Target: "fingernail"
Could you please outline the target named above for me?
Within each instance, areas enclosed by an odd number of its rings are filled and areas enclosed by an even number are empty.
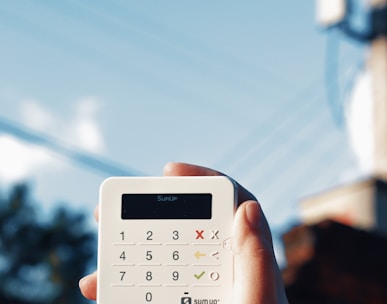
[[[79,282],[79,286],[80,288],[88,284],[90,276],[91,275],[86,275],[86,276],[80,279]]]
[[[84,283],[86,279],[86,277],[84,277],[80,279],[79,282],[79,287],[83,287],[82,286]]]

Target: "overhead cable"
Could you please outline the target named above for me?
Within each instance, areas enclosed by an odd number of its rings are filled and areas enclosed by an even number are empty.
[[[104,174],[110,176],[132,176],[143,175],[145,174],[139,171],[111,161],[102,157],[85,152],[60,142],[57,140],[45,134],[30,130],[16,123],[10,121],[0,116],[0,131],[7,133],[31,144],[43,147],[60,155],[65,157],[74,163],[79,164],[87,168]]]

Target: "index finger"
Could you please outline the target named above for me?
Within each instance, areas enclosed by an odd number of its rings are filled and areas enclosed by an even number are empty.
[[[215,170],[205,167],[190,164],[186,163],[176,162],[172,162],[166,164],[164,168],[164,176],[227,176],[227,175]],[[239,205],[246,201],[251,200],[257,201],[256,197],[233,179],[229,177],[231,179],[232,179],[237,188],[238,200],[237,204]]]

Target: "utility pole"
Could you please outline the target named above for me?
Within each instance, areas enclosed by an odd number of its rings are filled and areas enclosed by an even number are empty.
[[[387,303],[387,295],[384,291],[387,279],[384,275],[386,266],[387,241],[387,0],[369,0],[367,14],[370,27],[366,30],[359,30],[352,22],[354,4],[359,4],[361,0],[317,0],[319,12],[318,19],[324,28],[334,28],[340,30],[348,37],[366,45],[368,49],[363,75],[359,80],[351,101],[352,113],[355,124],[354,136],[361,135],[355,139],[361,142],[361,148],[368,149],[359,152],[372,152],[367,160],[369,175],[356,180],[302,200],[300,204],[300,216],[304,224],[293,229],[283,236],[285,253],[288,263],[283,275],[289,301],[303,301],[312,303],[324,298],[329,302],[342,301],[350,303]],[[345,280],[333,280],[345,276]],[[357,149],[357,143],[352,146]],[[368,285],[364,282],[373,282]],[[371,108],[371,113],[366,112]],[[360,269],[360,263],[364,268]]]
[[[374,139],[373,160],[373,172],[376,176],[387,177],[387,0],[372,0],[370,3],[372,11],[371,15],[372,29],[373,34],[370,43],[370,51],[367,65],[371,75],[372,84],[373,110],[373,127],[372,125]]]
[[[351,17],[351,8],[356,0],[316,0],[317,16],[317,20],[320,26],[327,29],[336,28],[340,30],[349,38],[365,44],[369,45],[369,51],[366,63],[366,70],[371,76],[371,89],[372,93],[371,102],[372,115],[371,119],[372,123],[370,127],[372,136],[372,145],[371,149],[372,153],[371,166],[371,175],[387,178],[387,0],[368,0],[370,25],[369,30],[365,32],[361,32],[353,28],[350,21]]]
[[[371,101],[372,117],[370,126],[373,145],[370,176],[359,181],[343,185],[311,197],[303,199],[300,203],[301,217],[304,223],[313,224],[328,218],[355,227],[367,230],[372,230],[387,235],[387,0],[368,0],[369,8],[370,29],[365,32],[359,32],[352,27],[350,22],[351,6],[355,0],[317,0],[319,10],[318,19],[320,24],[325,28],[331,28],[336,27],[349,37],[370,46],[365,68],[371,76]]]

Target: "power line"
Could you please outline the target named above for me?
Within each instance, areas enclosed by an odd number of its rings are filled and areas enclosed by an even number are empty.
[[[294,160],[287,163],[287,169],[281,171],[282,173],[277,180],[282,186],[280,192],[286,192],[296,187],[301,180],[304,188],[305,188],[305,180],[313,176],[312,180],[318,177],[315,175],[321,175],[320,171],[316,170],[317,167],[324,166],[324,170],[327,167],[332,168],[336,168],[326,165],[331,163],[333,159],[339,158],[338,156],[345,153],[341,153],[336,148],[342,141],[342,136],[336,133],[334,136],[323,134],[318,137],[318,141],[313,145],[304,145],[301,152],[308,151],[312,151],[315,153],[309,153],[309,157],[305,157],[304,153],[298,153],[301,155],[298,160]],[[293,175],[289,172],[293,171],[290,169],[293,168],[296,173],[296,178],[291,178]],[[269,192],[272,186],[266,187]],[[302,159],[303,164],[300,166],[300,159]],[[320,123],[317,127],[323,127]],[[264,177],[260,177],[261,181]]]
[[[263,165],[262,170],[259,170],[259,183],[265,179],[270,171],[274,171],[275,166],[277,168],[277,172],[284,172],[289,171],[290,167],[295,167],[299,166],[300,162],[305,162],[305,154],[311,149],[316,150],[322,138],[318,136],[318,142],[311,144],[316,137],[316,134],[322,133],[317,131],[325,130],[329,119],[328,115],[311,115],[310,110],[317,110],[313,107],[304,107],[294,115],[287,118],[275,131],[266,141],[258,145],[259,149],[257,147],[253,150],[258,152],[250,155],[250,159],[255,158]],[[266,147],[275,139],[274,135],[286,128],[292,127],[293,131],[286,130],[289,136],[285,137],[285,140],[279,148],[271,153],[262,154],[264,143]],[[297,131],[296,123],[302,124],[302,128],[301,132]],[[301,117],[307,117],[307,121],[301,122]],[[319,100],[322,96],[321,95],[314,98],[315,100]],[[303,147],[301,154],[299,147]],[[261,153],[261,156],[257,157],[257,153]],[[251,165],[247,173],[252,170]],[[244,161],[251,163],[248,159]],[[286,161],[286,159],[291,159],[291,161]],[[309,105],[314,105],[314,103],[310,103]],[[295,158],[291,156],[295,154]]]
[[[304,156],[308,150],[315,149],[316,144],[312,145],[311,143],[311,139],[315,139],[318,130],[322,130],[329,118],[329,117],[321,115],[317,117],[313,117],[308,124],[299,131],[294,133],[294,137],[290,140],[286,141],[270,154],[265,154],[262,158],[258,158],[260,162],[257,178],[255,179],[259,184],[265,180],[266,180],[270,172],[284,172],[285,167],[287,171],[291,165],[295,166],[295,159],[306,161]]]
[[[309,85],[299,94],[292,98],[287,102],[285,108],[281,108],[272,115],[267,117],[263,120],[260,119],[258,125],[253,129],[241,140],[236,144],[220,158],[214,166],[215,168],[226,166],[226,164],[232,164],[229,170],[240,166],[240,163],[248,162],[249,154],[252,154],[256,150],[265,145],[268,141],[272,140],[277,132],[291,123],[296,118],[302,114],[311,106],[311,102],[306,102],[299,108],[296,111],[292,116],[287,116],[287,118],[279,122],[271,129],[257,142],[255,140],[260,131],[269,123],[274,121],[274,117],[278,117],[279,111],[287,113],[294,108],[294,102],[302,99],[311,101],[311,98],[305,98],[305,96],[313,92],[318,81],[314,81]],[[241,147],[246,148],[244,151],[244,155],[240,155],[236,158],[235,155],[239,154]],[[232,161],[235,157],[236,162]]]
[[[133,176],[144,175],[143,173],[137,170],[129,168],[106,159],[104,159],[99,156],[80,151],[73,147],[68,146],[45,134],[39,133],[35,131],[28,130],[21,126],[2,117],[0,117],[0,130],[4,132],[12,135],[24,141],[34,145],[41,146],[60,155],[77,164],[79,164],[95,171],[112,176]]]
[[[74,20],[79,24],[98,29],[98,35],[105,33],[109,39],[113,39],[122,46],[126,48],[140,48],[158,56],[169,59],[186,71],[201,73],[200,79],[207,77],[208,73],[204,73],[199,69],[202,66],[216,73],[216,77],[212,77],[210,81],[216,85],[221,85],[223,89],[231,90],[248,99],[254,98],[258,91],[268,91],[273,96],[284,97],[284,90],[279,90],[271,84],[276,83],[290,84],[263,67],[252,67],[253,63],[242,60],[217,48],[207,45],[199,39],[189,36],[154,22],[156,29],[163,28],[168,35],[160,35],[160,30],[155,31],[140,29],[138,24],[133,25],[127,21],[133,18],[123,18],[123,12],[128,13],[131,17],[134,12],[127,12],[122,5],[109,5],[108,9],[119,13],[118,17],[101,8],[97,3],[87,4],[74,1],[71,4],[75,10],[67,5],[51,5],[42,2],[38,4],[46,10],[53,11],[68,20]],[[113,57],[111,53],[90,45],[90,38],[79,40],[76,36],[67,34],[53,27],[42,26],[42,22],[8,9],[8,13],[4,11],[5,19],[16,28],[25,23],[27,28],[36,28],[35,32],[49,37],[43,42],[52,46],[55,40],[54,47],[63,49],[74,48],[79,52],[86,54],[83,59],[87,61],[94,57],[105,68],[111,72],[117,72],[134,82],[144,85],[152,84],[151,90],[159,92],[167,97],[173,97],[178,101],[187,101],[187,106],[196,106],[198,102],[208,101],[196,90],[189,89],[185,84],[177,86],[169,81],[168,77],[162,77],[153,71],[150,73],[137,66],[136,62],[131,63],[129,58],[123,57],[119,58],[120,54],[115,53]],[[184,43],[178,43],[170,37],[171,33],[180,40],[184,37]],[[221,99],[213,98],[211,103],[220,103]],[[65,12],[76,12],[78,17],[74,17]],[[194,64],[187,69],[186,63]],[[225,109],[226,105],[222,103],[220,108]],[[53,37],[61,37],[60,42]],[[236,76],[234,69],[240,72]],[[234,110],[228,107],[229,112]],[[83,12],[85,16],[78,15]],[[203,48],[207,53],[202,53]],[[126,71],[132,71],[129,75]],[[107,59],[109,63],[104,63]],[[205,80],[202,85],[206,85]]]
[[[322,78],[319,77],[314,80],[298,94],[285,103],[286,107],[280,109],[272,115],[267,117],[263,120],[260,119],[257,127],[251,130],[244,139],[240,140],[235,146],[225,153],[223,157],[216,163],[219,167],[226,166],[226,164],[232,164],[229,168],[230,171],[234,169],[240,170],[244,174],[252,169],[251,164],[253,158],[260,162],[263,162],[263,158],[257,157],[257,153],[262,154],[263,148],[267,147],[276,139],[276,135],[283,130],[292,126],[297,122],[299,122],[301,117],[308,116],[309,118],[309,111],[315,109],[314,101],[321,99],[323,96],[322,92],[316,96],[311,96]],[[257,141],[257,136],[263,127],[267,127],[268,124],[272,124],[276,121],[279,121]],[[336,83],[337,79],[335,77],[326,83],[327,88],[338,85]],[[294,103],[300,100],[306,100],[301,107],[294,109]],[[280,111],[283,113],[292,113],[281,120],[277,118]],[[346,54],[343,59],[343,64],[351,58],[351,57]],[[293,138],[296,132],[290,133],[290,134],[286,141],[289,141]],[[302,127],[306,128],[307,126]]]
[[[305,194],[305,189],[310,190],[312,185],[316,186],[315,179],[325,183],[325,186],[329,186],[327,176],[332,176],[332,171],[326,168],[337,168],[344,160],[346,164],[353,163],[353,159],[347,160],[348,154],[343,153],[341,144],[343,140],[343,135],[336,132],[333,137],[323,133],[329,118],[326,111],[323,120],[316,121],[316,115],[310,115],[311,105],[315,105],[315,101],[320,100],[324,97],[323,92],[311,98],[304,96],[314,87],[313,82],[303,93],[291,100],[307,100],[301,108],[291,111],[291,115],[286,115],[284,119],[275,119],[277,116],[265,117],[264,121],[260,120],[259,125],[222,158],[223,164],[233,156],[236,162],[229,161],[233,168],[239,171],[241,176],[251,188],[258,188],[261,194],[274,193],[274,197],[271,197],[269,206],[272,211],[284,202],[298,199],[301,194]],[[275,139],[280,133],[287,134],[283,143],[289,153],[279,153],[271,147]],[[270,130],[257,142],[256,140],[259,129],[272,121],[279,121],[274,124],[274,128]],[[302,126],[302,130],[313,128],[317,132],[307,132],[300,136],[299,132],[294,127],[305,115],[308,122]],[[265,168],[264,173],[259,170],[259,175],[255,178],[249,178],[253,169],[254,159]],[[327,83],[328,87],[335,85],[340,80],[338,76]],[[285,110],[280,110],[288,114],[294,102],[288,102]],[[344,77],[354,77],[353,68],[351,73],[345,73]],[[268,177],[270,173],[273,178],[273,172],[279,172],[271,181]],[[313,149],[313,157],[305,158],[308,149],[310,155]],[[315,176],[318,165],[322,172]],[[296,142],[304,142],[301,150],[296,148],[302,146]],[[347,55],[344,58],[343,63],[351,57]],[[356,59],[356,69],[360,63]],[[316,133],[321,134],[313,140]],[[266,155],[262,152],[266,150]],[[272,168],[277,167],[277,171]],[[244,169],[240,170],[242,165]],[[293,131],[289,130],[290,126]]]
[[[238,83],[238,87],[253,89],[259,84],[264,84],[264,88],[282,97],[286,94],[278,90],[272,83],[280,83],[283,85],[293,86],[293,83],[268,69],[262,66],[253,66],[257,63],[247,62],[221,49],[208,44],[201,40],[187,33],[179,31],[175,28],[169,27],[162,23],[148,18],[144,15],[133,11],[133,7],[129,8],[126,2],[109,1],[109,7],[101,7],[97,1],[90,4],[72,0],[73,4],[77,6],[77,10],[82,9],[90,15],[91,13],[107,21],[111,24],[119,24],[122,29],[128,34],[138,33],[142,37],[141,43],[144,44],[144,36],[150,38],[154,41],[163,41],[165,45],[161,46],[167,51],[162,53],[170,55],[172,50],[174,59],[178,56],[183,56],[183,61],[179,61],[180,65],[191,61],[204,62],[207,68],[210,66],[219,73],[214,80],[222,79],[227,81],[227,77],[231,79],[233,83]],[[235,71],[242,69],[244,73],[254,74],[257,72],[261,74],[260,81],[251,81],[251,75],[246,75],[241,81],[240,77],[233,77]],[[145,29],[145,25],[150,24],[153,29]],[[141,20],[141,24],[136,24],[136,20]],[[155,48],[150,45],[150,49],[154,52]],[[160,46],[156,51],[160,54]]]
[[[298,121],[300,117],[304,117],[311,110],[315,108],[312,98],[306,98],[301,94],[290,100],[287,104],[287,108],[281,108],[281,111],[287,113],[294,108],[294,102],[301,99],[308,100],[302,106],[294,110],[291,115],[287,115],[284,119],[275,124],[274,127],[269,130],[257,141],[256,138],[258,133],[264,124],[260,123],[257,128],[254,128],[243,141],[243,143],[239,143],[228,153],[220,160],[224,163],[227,161],[232,164],[231,170],[235,168],[244,172],[251,170],[251,163],[252,159],[258,159],[261,163],[262,159],[257,157],[256,153],[262,153],[264,147],[268,147],[270,143],[276,139],[276,134],[279,134],[283,129],[288,128]],[[226,159],[234,157],[234,153],[239,152],[241,147],[245,148],[243,154],[237,157],[234,163]],[[314,85],[314,83],[306,89],[308,93]],[[266,123],[274,120],[272,116],[271,118],[265,120]]]

